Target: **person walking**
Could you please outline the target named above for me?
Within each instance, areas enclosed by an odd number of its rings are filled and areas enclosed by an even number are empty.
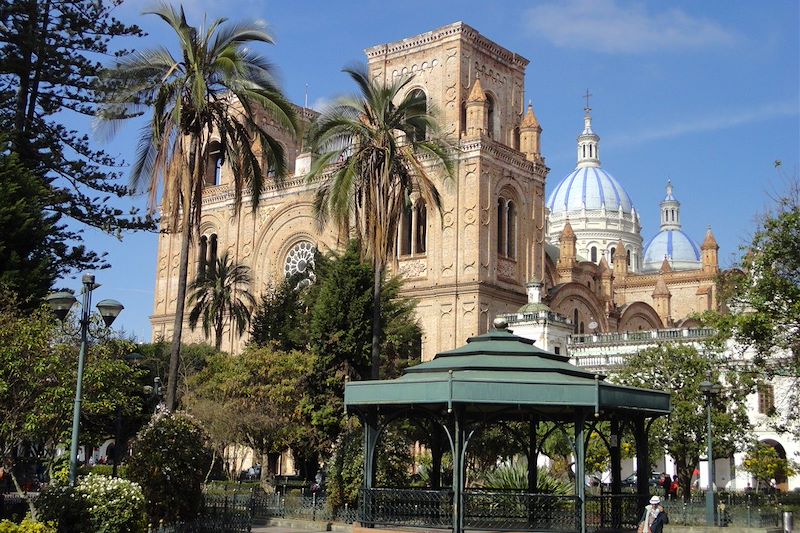
[[[663,533],[663,529],[665,524],[669,523],[668,516],[661,502],[661,497],[653,495],[649,501],[649,505],[645,509],[637,531],[640,533]]]

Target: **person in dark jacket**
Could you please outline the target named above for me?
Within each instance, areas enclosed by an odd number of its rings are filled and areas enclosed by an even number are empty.
[[[649,501],[649,505],[645,508],[640,524],[639,533],[663,533],[663,529],[665,524],[669,523],[668,516],[664,508],[661,504],[661,500],[659,496],[652,496]]]

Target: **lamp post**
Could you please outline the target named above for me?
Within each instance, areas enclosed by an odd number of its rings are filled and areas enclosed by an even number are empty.
[[[77,461],[82,390],[82,385],[89,324],[91,312],[90,308],[92,291],[101,285],[96,284],[94,275],[85,274],[82,278],[83,296],[80,320],[80,329],[81,341],[78,362],[76,390],[73,409],[72,431],[70,449],[69,474],[69,485],[74,487],[77,477]],[[58,318],[63,321],[77,300],[70,292],[59,292],[49,295],[46,299]],[[97,307],[107,327],[109,327],[125,306],[114,300],[107,299],[98,302]]]
[[[700,383],[700,389],[705,397],[707,416],[707,446],[708,468],[708,487],[706,493],[706,520],[708,526],[714,526],[714,482],[715,474],[712,441],[712,424],[711,407],[713,399],[721,392],[722,387],[718,382],[711,383],[711,373],[709,372],[707,379]]]

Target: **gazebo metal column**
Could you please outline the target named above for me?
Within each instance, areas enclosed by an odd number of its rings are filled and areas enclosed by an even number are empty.
[[[621,437],[620,424],[618,419],[615,417],[610,420],[610,426],[611,432],[609,446],[611,477],[611,527],[616,528],[621,527],[622,520],[621,509],[621,502],[619,496],[621,492]]]
[[[463,514],[464,516],[464,500],[463,495],[464,491],[465,461],[465,438],[466,434],[464,426],[463,410],[460,406],[456,406],[453,410],[454,429],[453,438],[453,468],[452,472],[453,482],[453,533],[462,533],[464,529]]]
[[[578,409],[575,414],[574,442],[575,460],[575,491],[578,501],[579,510],[578,508],[579,525],[581,533],[585,533],[586,513],[585,505],[586,501],[585,494],[585,458],[584,427],[586,416],[584,410]]]
[[[641,508],[645,506],[649,497],[649,480],[650,476],[649,457],[648,426],[643,415],[634,419],[634,429],[636,444],[636,460],[637,482],[638,506]]]
[[[375,459],[375,450],[379,433],[377,426],[377,417],[371,414],[367,414],[361,418],[363,424],[364,458],[363,483],[363,491],[364,497],[362,501],[363,508],[361,509],[362,519],[372,520],[374,511],[372,506],[373,500],[369,493],[374,484],[376,478]]]
[[[536,494],[538,485],[538,450],[537,435],[538,421],[535,415],[531,415],[529,421],[528,449],[527,453],[528,461],[528,478],[528,492]]]

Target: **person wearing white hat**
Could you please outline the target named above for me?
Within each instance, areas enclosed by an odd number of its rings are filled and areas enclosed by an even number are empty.
[[[664,524],[670,523],[665,509],[661,504],[661,498],[655,494],[649,499],[649,504],[645,509],[638,529],[638,533],[663,533]]]

